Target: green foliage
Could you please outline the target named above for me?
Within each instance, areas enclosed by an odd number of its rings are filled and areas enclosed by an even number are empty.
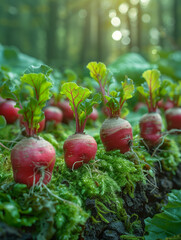
[[[143,96],[146,103],[148,107],[148,111],[151,112],[155,112],[157,108],[157,103],[159,100],[160,95],[159,93],[159,89],[161,84],[160,83],[160,73],[158,70],[154,69],[153,70],[149,70],[145,71],[142,75],[144,79],[145,77],[146,83],[142,84],[141,86],[137,87],[137,89],[142,96]]]
[[[22,75],[25,69],[31,65],[38,66],[42,64],[42,61],[36,59],[20,52],[17,48],[13,47],[5,47],[1,45],[0,46],[0,65],[4,66],[8,66],[8,69],[14,73],[17,73],[18,75]]]
[[[168,204],[164,206],[161,213],[157,214],[151,219],[152,218],[147,218],[145,221],[146,226],[146,230],[149,234],[144,238],[147,240],[151,240],[155,238],[156,235],[158,240],[159,239],[164,239],[167,237],[171,237],[181,233],[181,227],[180,229],[181,223],[181,190],[172,190],[172,192],[168,194]]]
[[[0,129],[5,127],[6,125],[6,118],[5,120],[4,116],[0,115]]]
[[[90,62],[87,66],[87,67],[90,71],[90,76],[99,83],[100,91],[101,91],[104,103],[107,107],[109,117],[116,117],[120,116],[120,112],[126,100],[132,98],[134,90],[134,85],[132,80],[127,78],[122,82],[121,83],[121,88],[119,87],[117,83],[114,79],[113,76],[103,63],[99,62],[100,63],[94,62]]]
[[[127,76],[132,79],[134,79],[134,82],[136,86],[140,86],[138,85],[142,82],[141,77],[143,72],[151,68],[156,67],[156,65],[154,66],[152,65],[148,62],[140,55],[136,53],[129,53],[122,55],[115,61],[108,66],[108,67],[114,75],[118,82],[120,82]]]
[[[91,92],[89,89],[78,86],[77,84],[73,82],[68,82],[70,83],[64,83],[62,86],[61,90],[61,94],[64,94],[69,100],[70,105],[74,113],[75,118],[76,122],[76,132],[82,133],[84,130],[86,122],[88,117],[92,111],[95,104],[100,103],[100,99],[99,94],[96,94],[92,96],[93,97],[88,99],[89,95],[90,97]]]

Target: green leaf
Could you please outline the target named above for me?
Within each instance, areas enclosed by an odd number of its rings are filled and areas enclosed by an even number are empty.
[[[100,94],[96,93],[98,94],[94,94],[91,98],[86,99],[85,101],[80,104],[80,111],[81,109],[80,120],[83,121],[84,121],[87,116],[91,114],[93,110],[93,106],[97,104],[100,104],[101,102],[101,98]]]
[[[152,219],[148,217],[145,221],[146,226],[146,230],[148,234],[149,235],[145,236],[145,240],[153,240],[156,235],[158,239],[165,239],[166,237],[170,237],[181,233],[181,190],[174,190],[169,194],[168,195],[168,203],[167,205],[163,207],[163,212],[155,215]]]
[[[0,115],[0,129],[5,127],[6,125],[6,119],[4,118],[5,117]]]
[[[160,72],[158,70],[154,69],[153,70],[149,70],[145,71],[142,75],[144,79],[145,78],[146,81],[148,85],[150,91],[153,93],[160,87]]]
[[[28,74],[33,73],[37,74],[41,73],[45,75],[49,76],[50,74],[53,70],[53,69],[46,65],[36,66],[35,66],[32,65],[28,67],[24,73],[24,74]]]
[[[65,76],[67,80],[65,81],[69,82],[76,81],[77,80],[77,76],[75,72],[74,71],[70,69],[66,69],[64,72],[64,76]]]
[[[79,104],[85,100],[87,98],[88,98],[91,93],[91,91],[89,89],[78,86],[76,83],[72,82],[68,83],[64,83],[62,86],[61,90],[61,94],[64,94],[69,99],[72,110],[75,112],[75,108],[78,108]]]
[[[148,87],[146,83],[142,84],[141,86],[137,87],[138,92],[144,97],[147,98],[149,97],[149,92]]]
[[[100,62],[99,63],[95,62],[90,62],[87,66],[87,67],[90,71],[90,76],[95,80],[98,82],[101,81],[105,81],[105,78],[107,74],[107,69],[105,64]]]
[[[139,86],[143,81],[141,77],[142,73],[146,70],[157,66],[155,65],[153,65],[146,61],[140,54],[136,53],[129,53],[121,55],[117,60],[116,60],[109,65],[108,67],[111,71],[119,83],[127,76],[132,79],[134,79],[135,85]]]
[[[120,105],[124,104],[125,101],[133,97],[134,89],[134,85],[132,80],[128,78],[126,78],[125,81],[121,82],[122,88],[120,92],[120,94],[121,100]]]

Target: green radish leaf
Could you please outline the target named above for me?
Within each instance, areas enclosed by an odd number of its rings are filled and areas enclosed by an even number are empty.
[[[6,125],[6,118],[5,120],[4,116],[0,115],[0,129],[5,127]]]
[[[80,120],[82,121],[86,120],[84,119],[91,114],[93,110],[93,106],[97,104],[100,104],[101,102],[101,98],[100,94],[96,93],[98,94],[94,94],[91,98],[88,98],[80,104]]]
[[[38,104],[42,109],[45,105],[47,100],[49,100],[51,96],[50,90],[52,86],[52,84],[44,74],[40,73],[31,73],[27,74],[24,74],[21,78],[22,83],[25,83],[32,87],[32,88],[34,91],[34,99],[35,97],[38,101]]]
[[[75,108],[76,109],[78,108],[80,103],[84,101],[84,100],[90,96],[91,92],[89,89],[78,86],[76,83],[72,82],[68,83],[64,83],[62,86],[61,90],[61,94],[64,94],[69,99],[72,110],[75,112]]]
[[[122,87],[120,91],[120,106],[122,106],[126,100],[127,100],[133,97],[134,89],[134,85],[132,80],[128,78],[127,78],[122,82],[121,83]]]
[[[104,84],[107,73],[107,70],[106,65],[100,62],[99,63],[95,62],[90,62],[87,66],[87,67],[90,71],[90,76],[99,83],[100,82],[102,82]]]
[[[148,70],[143,73],[142,75],[146,82],[142,84],[142,86],[137,87],[137,89],[142,96],[144,97],[146,103],[147,103],[149,113],[150,112],[155,112],[157,107],[157,103],[161,97],[160,94],[160,89],[161,85],[160,78],[160,73],[158,70],[154,69],[150,70]]]
[[[154,69],[153,70],[149,70],[145,71],[142,75],[143,77],[146,81],[148,85],[150,91],[153,93],[160,87],[160,72],[158,70]]]

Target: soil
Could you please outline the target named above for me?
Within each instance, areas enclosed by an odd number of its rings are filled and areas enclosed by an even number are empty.
[[[155,179],[150,176],[147,177],[147,184],[145,184],[138,182],[135,189],[134,198],[132,198],[126,194],[120,193],[120,197],[124,199],[124,207],[128,215],[128,219],[130,219],[130,224],[132,224],[136,219],[140,220],[141,224],[133,226],[132,230],[132,234],[136,236],[143,236],[145,227],[144,220],[148,217],[153,217],[157,213],[161,211],[162,204],[167,203],[167,194],[173,189],[181,189],[181,164],[179,165],[175,174],[173,176],[173,173],[160,169],[160,165],[157,163],[155,166]],[[124,223],[118,219],[116,215],[112,213],[108,213],[103,216],[110,222],[108,223],[101,221],[95,224],[90,217],[86,223],[84,233],[84,237],[80,239],[89,240],[120,240],[120,235],[127,235],[126,227]],[[97,213],[94,199],[87,199],[86,205],[87,209],[91,210],[92,216],[96,217]]]

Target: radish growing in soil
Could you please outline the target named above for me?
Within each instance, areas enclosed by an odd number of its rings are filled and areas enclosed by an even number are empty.
[[[137,89],[144,99],[148,109],[148,113],[143,115],[140,120],[139,124],[140,130],[140,135],[143,139],[146,145],[149,149],[150,150],[156,147],[160,142],[161,136],[162,136],[161,132],[162,126],[162,119],[159,113],[156,112],[157,110],[159,98],[161,98],[161,92],[164,88],[164,84],[163,83],[161,87],[160,77],[160,73],[158,70],[152,69],[154,70],[148,70],[144,72],[142,76],[147,81],[141,85],[143,86],[141,86],[137,87]]]
[[[55,151],[53,146],[42,138],[36,136],[37,131],[39,127],[39,122],[43,121],[44,115],[42,110],[50,96],[50,89],[52,85],[49,78],[49,75],[52,70],[47,66],[43,65],[39,67],[30,66],[26,71],[24,75],[21,78],[21,83],[30,86],[33,90],[33,95],[32,95],[26,99],[21,99],[21,89],[17,88],[18,89],[12,88],[10,84],[8,87],[8,82],[6,87],[9,88],[10,93],[17,103],[17,107],[20,108],[19,112],[23,117],[23,123],[25,127],[26,135],[27,136],[14,146],[11,152],[11,160],[13,171],[14,179],[17,183],[21,183],[25,184],[30,187],[36,184],[47,184],[51,179],[52,172],[55,162]]]
[[[84,129],[88,118],[91,112],[94,105],[100,102],[100,95],[96,94],[90,99],[88,98],[92,92],[86,88],[80,87],[75,83],[64,83],[62,86],[61,93],[65,95],[69,100],[72,109],[74,113],[76,124],[76,131],[74,135],[69,136],[64,143],[63,149],[64,151],[64,156],[65,162],[68,168],[72,169],[76,169],[80,167],[85,163],[87,163],[91,160],[94,159],[97,151],[97,144],[94,138],[84,133]]]
[[[179,83],[170,83],[170,91],[168,92],[169,96],[172,101],[173,105],[173,107],[167,110],[165,113],[167,125],[167,129],[170,130],[177,129],[181,130],[181,106],[180,108],[181,102],[181,81],[177,82]],[[179,131],[175,131],[175,133],[179,133]]]
[[[110,83],[110,74],[106,67],[103,63],[99,62],[99,63],[95,62],[91,62],[87,66],[90,72],[91,77],[98,82],[102,96],[105,107],[106,115],[109,117],[104,121],[100,130],[100,137],[104,146],[107,151],[115,150],[119,149],[121,153],[129,152],[130,148],[130,143],[133,139],[132,132],[132,128],[130,124],[127,120],[120,118],[121,111],[123,106],[127,99],[131,98],[134,91],[134,86],[132,80],[126,78],[125,81],[121,82],[121,88],[117,88],[116,90],[109,92],[108,86]]]

